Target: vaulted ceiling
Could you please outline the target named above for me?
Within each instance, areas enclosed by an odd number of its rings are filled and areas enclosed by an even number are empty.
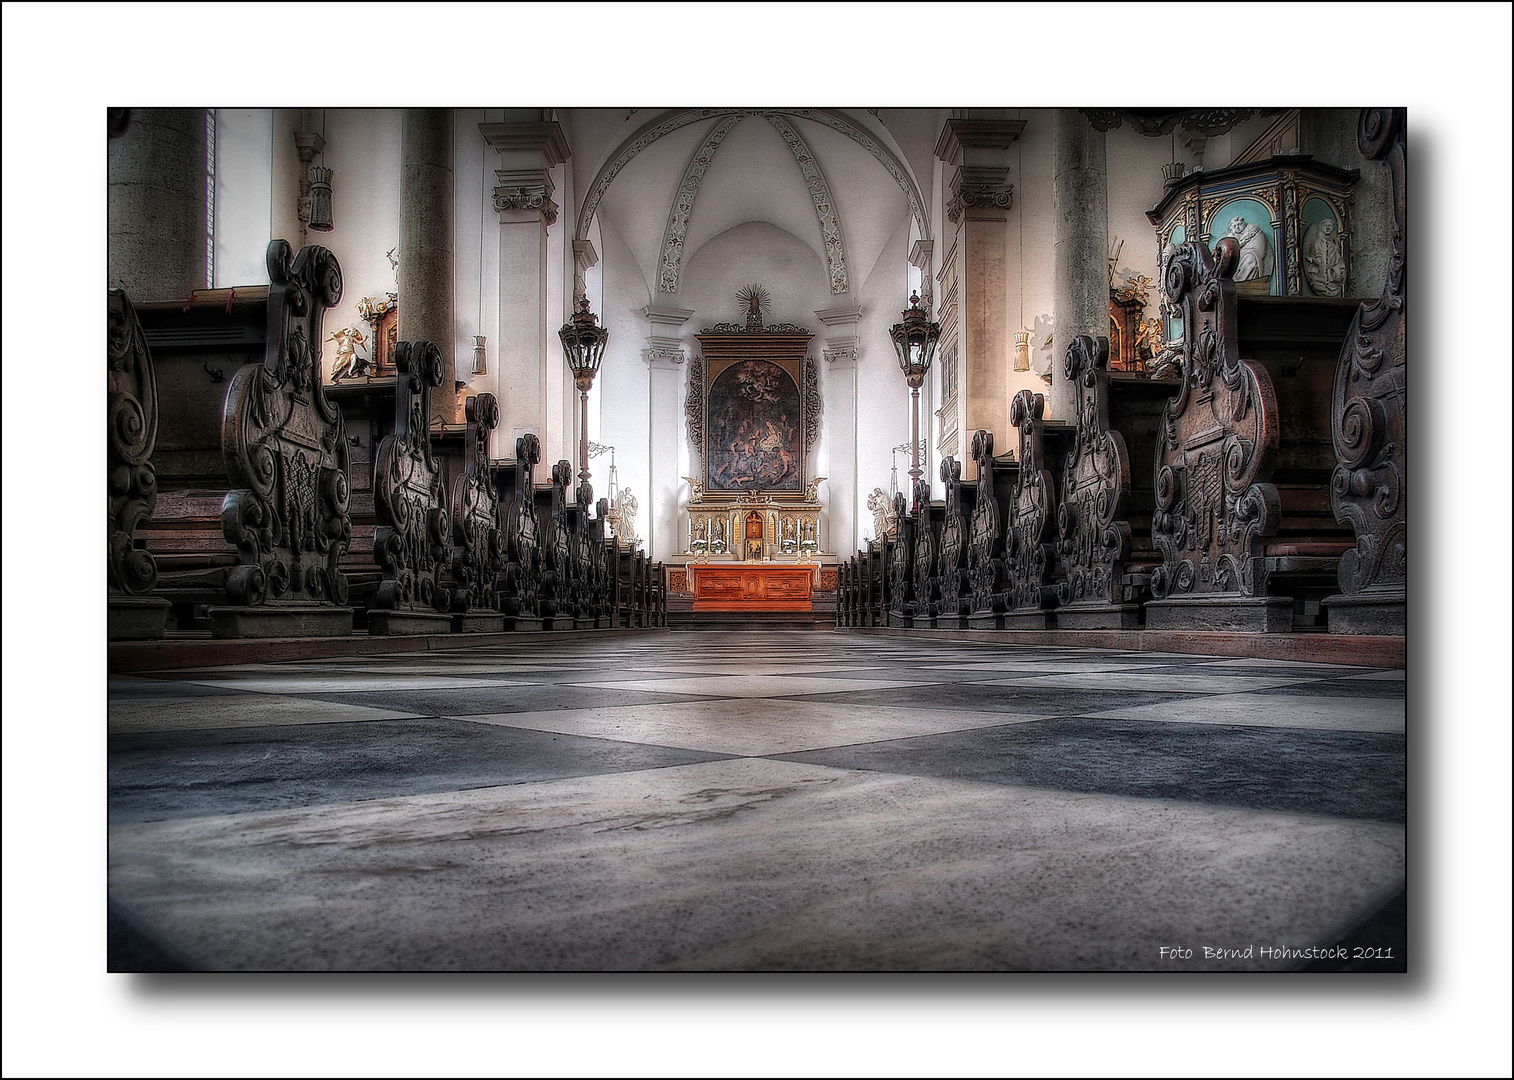
[[[914,217],[916,235],[930,236],[926,208],[930,192],[930,122],[905,125],[914,145],[902,146],[878,115],[865,110],[774,109],[683,109],[679,110],[568,110],[564,116],[573,146],[578,181],[575,237],[588,238],[596,215],[625,241],[654,296],[677,294],[681,270],[702,246],[736,226],[753,221],[770,224],[796,237],[813,252],[837,298],[859,288],[877,262],[886,242],[906,218]]]

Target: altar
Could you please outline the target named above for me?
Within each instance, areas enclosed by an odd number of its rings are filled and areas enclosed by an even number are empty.
[[[723,564],[694,564],[687,567],[692,578],[693,611],[812,611],[817,566],[727,563]]]

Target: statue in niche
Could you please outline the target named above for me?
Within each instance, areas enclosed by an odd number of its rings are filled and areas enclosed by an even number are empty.
[[[1344,247],[1346,237],[1341,234],[1333,217],[1328,217],[1310,226],[1303,236],[1303,273],[1310,288],[1317,296],[1336,297],[1345,295],[1346,271]]]
[[[1231,219],[1228,236],[1234,237],[1240,245],[1240,253],[1233,280],[1239,282],[1256,279],[1270,279],[1274,269],[1274,258],[1264,230],[1260,227],[1250,223],[1240,216]]]

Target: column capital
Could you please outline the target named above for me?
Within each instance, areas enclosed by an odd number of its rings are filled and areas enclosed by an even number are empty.
[[[583,273],[599,263],[599,256],[590,240],[573,240],[573,247],[575,266],[578,272]]]
[[[1004,221],[1012,202],[1013,185],[1007,182],[1008,167],[995,165],[964,165],[956,171],[950,182],[950,195],[945,208],[948,219],[955,225],[964,216],[971,220]]]
[[[933,258],[933,240],[916,240],[910,251],[908,261],[911,266],[924,271],[930,266]]]
[[[860,338],[854,335],[827,338],[822,351],[823,358],[828,365],[840,369],[855,367],[860,353]]]
[[[680,339],[658,335],[653,335],[648,337],[648,347],[642,351],[643,358],[651,368],[663,370],[675,370],[685,362],[686,358]]]

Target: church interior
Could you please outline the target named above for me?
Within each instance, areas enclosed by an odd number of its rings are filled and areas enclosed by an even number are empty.
[[[1435,424],[1409,419],[1407,353],[1432,347],[1423,322],[1409,333],[1410,239],[1444,216],[1420,200],[1417,112],[1402,107],[840,106],[755,105],[508,107],[224,106],[111,102],[80,127],[100,144],[107,345],[105,663],[89,731],[101,800],[93,966],[186,1009],[182,980],[222,973],[995,972],[1061,990],[1066,973],[1292,973],[1291,988],[1333,974],[1386,992],[1424,978],[1434,896],[1420,821],[1432,659],[1421,672],[1424,583],[1408,578],[1410,428],[1422,476]]]

